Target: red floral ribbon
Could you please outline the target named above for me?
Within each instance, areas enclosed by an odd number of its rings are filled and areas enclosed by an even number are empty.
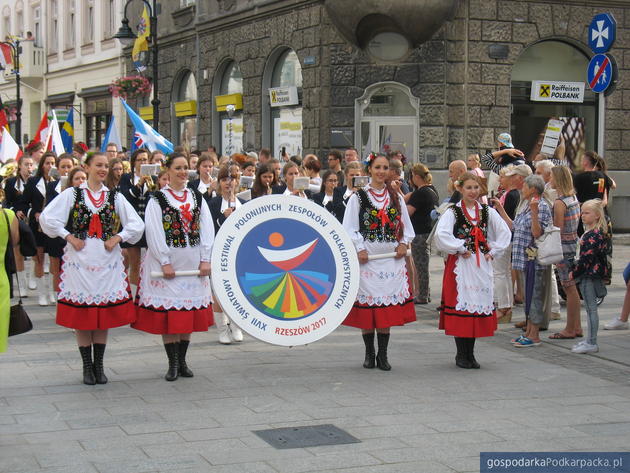
[[[93,213],[89,224],[88,231],[88,237],[96,237],[100,239],[102,238],[102,223],[100,217],[98,213]]]
[[[487,243],[486,238],[485,238],[482,230],[477,226],[473,226],[472,230],[470,235],[474,237],[475,245],[476,261],[478,268],[480,265],[480,258],[479,253],[480,255],[479,247],[480,243]]]
[[[193,216],[190,210],[190,203],[187,203],[179,207],[183,219],[183,223],[186,231],[188,231],[189,226],[192,221],[193,217]]]

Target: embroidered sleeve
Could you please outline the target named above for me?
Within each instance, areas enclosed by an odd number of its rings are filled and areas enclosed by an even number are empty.
[[[438,219],[435,235],[436,248],[441,251],[451,254],[464,253],[465,251],[465,241],[455,237],[453,231],[456,220],[454,210],[451,208],[443,215]]]

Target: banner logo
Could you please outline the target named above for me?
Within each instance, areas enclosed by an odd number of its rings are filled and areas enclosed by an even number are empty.
[[[213,265],[212,280],[214,292],[225,311],[240,327],[254,337],[273,344],[291,346],[314,342],[333,331],[344,319],[354,303],[358,289],[358,262],[354,246],[340,223],[324,208],[305,199],[283,196],[269,196],[253,200],[242,206],[227,219],[216,236],[212,257]]]

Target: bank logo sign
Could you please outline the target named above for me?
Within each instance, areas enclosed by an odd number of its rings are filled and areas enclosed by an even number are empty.
[[[286,106],[295,105],[299,104],[299,98],[298,91],[297,87],[293,86],[286,87],[269,88],[270,106],[273,107],[279,107]]]
[[[244,330],[258,339],[277,345],[292,346],[314,342],[333,331],[342,322],[354,303],[358,289],[358,262],[353,244],[340,223],[324,208],[306,199],[283,196],[270,196],[253,200],[242,206],[229,217],[216,235],[212,258],[213,263],[212,282],[215,295],[226,313]]]
[[[530,100],[535,101],[558,102],[567,102],[584,103],[585,82],[569,82],[547,81],[532,81]]]

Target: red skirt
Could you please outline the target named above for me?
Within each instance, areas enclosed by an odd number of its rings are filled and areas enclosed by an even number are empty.
[[[157,309],[136,305],[136,321],[130,326],[135,329],[154,334],[186,334],[194,332],[206,332],[208,328],[214,324],[213,311],[211,307],[189,310],[169,310],[161,308]]]
[[[56,324],[77,330],[102,330],[127,325],[135,321],[136,317],[135,309],[130,297],[117,302],[90,306],[82,305],[62,299],[58,300],[56,316]]]
[[[497,326],[496,312],[494,310],[488,314],[480,314],[472,313],[456,310],[458,290],[457,289],[456,276],[454,270],[457,259],[457,255],[449,255],[445,267],[443,282],[439,326],[449,336],[475,338],[493,336]],[[494,284],[490,280],[488,284]]]
[[[412,297],[409,300],[401,304],[382,306],[374,306],[364,305],[356,302],[348,315],[345,319],[342,324],[366,330],[381,328],[388,328],[392,326],[401,326],[416,321],[416,313]]]

